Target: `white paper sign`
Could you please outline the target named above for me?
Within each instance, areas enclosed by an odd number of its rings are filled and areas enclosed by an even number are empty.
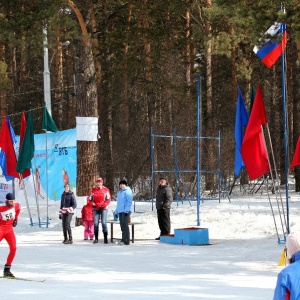
[[[97,141],[98,139],[98,117],[76,117],[76,132],[77,140],[80,141]]]

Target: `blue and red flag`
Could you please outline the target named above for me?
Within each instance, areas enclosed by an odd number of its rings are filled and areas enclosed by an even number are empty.
[[[266,38],[260,40],[261,44],[260,46],[255,46],[253,50],[256,54],[268,68],[273,66],[284,51],[287,41],[286,23],[280,23],[276,22],[265,32]]]
[[[19,173],[14,169],[16,169],[17,161],[15,152],[14,147],[14,143],[16,142],[16,138],[9,118],[8,116],[4,116],[2,122],[2,126],[0,136],[0,145],[1,149],[0,156],[0,166],[2,169],[3,174],[7,181],[9,181],[15,178],[19,178]]]
[[[239,87],[238,88],[238,96],[236,109],[235,130],[235,141],[236,145],[235,152],[235,160],[234,171],[236,176],[240,175],[241,170],[245,168],[245,166],[244,162],[242,158],[241,151],[242,142],[244,137],[244,126],[248,125],[249,116],[248,118],[248,113],[245,106],[242,94]]]

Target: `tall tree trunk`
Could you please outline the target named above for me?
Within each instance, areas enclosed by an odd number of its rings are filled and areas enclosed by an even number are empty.
[[[128,16],[127,23],[128,23],[127,28],[125,43],[125,49],[124,53],[125,57],[125,67],[124,90],[124,97],[123,95],[124,100],[123,109],[122,108],[123,113],[124,125],[124,130],[125,128],[127,135],[129,132],[129,101],[128,97],[129,95],[128,91],[129,93],[128,85],[129,87],[128,77],[129,79],[128,72],[128,62],[129,42],[129,38],[130,26],[132,15],[132,4],[129,4]]]
[[[75,2],[69,0],[68,2],[70,7],[75,13],[78,19],[82,32],[83,36],[82,40],[77,41],[76,49],[77,51],[76,55],[77,59],[75,67],[77,78],[77,85],[76,89],[77,93],[77,116],[86,117],[98,117],[98,101],[95,66],[92,48],[92,43],[89,37],[86,25],[82,14],[74,3]],[[88,195],[89,192],[95,180],[99,175],[99,169],[98,156],[99,158],[98,141],[77,141],[77,195],[80,196]]]
[[[78,55],[79,59],[78,59],[76,68],[77,74],[77,116],[88,117],[98,117],[98,112],[97,91],[95,71],[92,49],[91,43],[84,44],[80,40],[77,45]],[[82,196],[87,195],[96,179],[99,175],[99,169],[98,158],[99,154],[98,145],[98,141],[77,141],[77,195]]]
[[[185,15],[185,29],[186,35],[185,52],[186,68],[185,73],[186,71],[186,82],[188,87],[190,87],[191,83],[191,48],[190,44],[191,34],[191,27],[190,20],[191,18],[189,9],[187,9]],[[187,0],[187,4],[189,4],[190,0]]]
[[[109,73],[111,65],[109,53],[111,53],[110,44],[106,40],[107,38],[106,33],[110,30],[106,27],[108,26],[107,18],[108,20],[107,4],[107,0],[100,0],[102,19],[103,20],[98,26],[102,26],[101,31],[102,33],[100,43],[105,46],[105,50],[102,51],[102,64],[100,64],[100,59],[97,59],[97,63],[96,67],[97,73],[97,78],[99,93],[98,103],[100,120],[99,129],[101,133],[100,147],[99,149],[101,160],[103,165],[99,167],[101,171],[101,176],[105,176],[105,184],[110,190],[112,194],[114,191],[114,172],[113,149],[113,142],[112,137],[113,133],[112,110],[112,104],[110,95],[111,87],[111,80],[101,80],[102,73]],[[94,37],[94,46],[97,54],[99,51],[99,40]],[[92,22],[95,34],[99,29],[96,23],[96,16]]]
[[[58,117],[58,124],[59,128],[63,128],[63,75],[63,59],[62,48],[62,44],[60,40],[60,33],[59,26],[56,31],[55,49],[55,53],[53,54],[55,57],[55,91],[54,95],[55,99],[55,102],[58,103],[58,113],[57,111]]]
[[[211,25],[209,20],[208,20],[205,25],[205,29],[207,36],[207,42],[206,47],[207,45],[206,62],[206,74],[207,78],[206,81],[207,91],[206,89],[207,97],[207,114],[212,123],[215,120],[211,120],[212,110],[213,112],[212,97],[212,42]],[[206,0],[206,7],[210,9],[212,5],[211,0]]]
[[[207,124],[205,125],[207,129],[206,133],[203,135],[210,136],[216,135],[215,130],[215,118],[213,118],[213,113],[212,90],[212,41],[211,26],[209,18],[205,23],[205,30],[207,38],[206,45],[206,102]],[[201,144],[203,156],[201,157],[205,157],[206,164],[200,164],[205,168],[203,169],[210,172],[205,172],[205,185],[207,190],[213,190],[215,186],[215,178],[211,176],[211,171],[216,171],[217,167],[214,163],[214,157],[218,154],[216,147],[214,147],[213,140],[209,139],[202,139]],[[205,0],[205,7],[209,10],[212,6],[212,0]],[[202,133],[199,134],[202,136]]]

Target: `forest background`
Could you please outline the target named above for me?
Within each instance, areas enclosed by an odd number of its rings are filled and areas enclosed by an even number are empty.
[[[293,155],[300,130],[300,82],[299,78],[300,48],[300,1],[290,0],[285,3],[285,13],[280,12],[282,1],[262,0],[163,0],[113,0],[26,0],[0,0],[0,107],[10,116],[15,133],[20,132],[21,112],[33,110],[35,133],[42,133],[41,123],[44,105],[43,58],[43,29],[47,29],[51,82],[52,116],[59,130],[74,128],[76,124],[76,116],[99,117],[99,133],[101,137],[98,142],[77,141],[77,195],[87,195],[97,176],[101,175],[110,189],[115,191],[117,179],[126,178],[131,186],[140,185],[141,197],[150,197],[149,185],[152,162],[155,170],[165,170],[173,186],[175,178],[174,165],[182,170],[195,170],[181,173],[181,179],[195,188],[197,144],[195,138],[178,138],[176,142],[177,152],[173,151],[175,129],[177,136],[196,137],[197,131],[197,73],[201,74],[201,138],[201,154],[201,169],[205,178],[205,189],[214,192],[218,189],[218,144],[215,138],[221,135],[220,170],[227,188],[240,181],[234,176],[234,128],[238,86],[240,86],[248,110],[258,83],[262,85],[273,149],[282,184],[284,184],[284,145],[281,65],[278,61],[271,69],[266,68],[255,54],[253,48],[271,25],[276,21],[285,21],[287,25],[288,39],[286,51],[287,105],[289,158]],[[295,176],[295,190],[300,192],[300,168],[296,167],[291,174]],[[242,171],[241,183],[248,184],[247,172]],[[152,133],[169,138],[157,137],[151,150]],[[194,69],[195,59],[199,69]]]

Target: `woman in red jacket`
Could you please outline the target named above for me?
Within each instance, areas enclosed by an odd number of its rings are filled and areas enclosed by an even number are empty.
[[[92,239],[93,241],[94,233],[94,218],[93,207],[93,203],[90,199],[90,197],[87,197],[87,204],[82,207],[82,211],[81,212],[83,224],[85,229],[84,230],[84,240],[88,240],[89,237],[91,241]]]
[[[100,218],[101,216],[102,232],[103,230],[104,239],[104,243],[107,244],[108,242],[107,236],[108,236],[107,220],[108,208],[109,205],[111,200],[111,197],[109,189],[103,185],[103,179],[99,177],[96,181],[96,186],[92,189],[90,194],[90,198],[93,202],[94,218],[94,231],[95,239],[93,243],[98,243],[99,223]]]
[[[8,193],[6,196],[6,201],[4,206],[0,206],[0,240],[5,239],[8,244],[10,249],[4,269],[3,276],[6,277],[15,277],[10,270],[12,263],[15,257],[17,248],[16,245],[16,239],[15,234],[13,229],[17,224],[21,208],[19,203],[15,202],[15,195],[12,193]]]

